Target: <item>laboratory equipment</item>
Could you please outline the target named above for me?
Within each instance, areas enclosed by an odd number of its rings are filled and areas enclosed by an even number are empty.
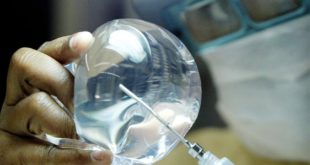
[[[233,165],[233,164],[230,160],[225,157],[221,159],[218,158],[210,152],[205,152],[203,148],[199,145],[197,143],[193,143],[187,140],[176,131],[172,128],[170,127],[169,123],[165,122],[156,112],[138,97],[123,85],[121,84],[120,83],[119,87],[122,91],[142,105],[162,124],[178,138],[187,148],[188,149],[188,153],[194,158],[198,160],[198,164],[201,165]]]
[[[115,154],[113,164],[151,164],[167,155],[177,144],[181,139],[177,137],[163,125],[148,111],[135,100],[124,93],[119,88],[120,83],[124,85],[147,104],[182,137],[188,132],[197,117],[200,105],[201,95],[201,87],[199,74],[195,61],[185,46],[171,33],[156,25],[139,20],[131,19],[121,19],[109,22],[101,26],[93,33],[95,40],[91,47],[79,61],[75,68],[74,119],[78,134],[82,141],[100,146],[99,148],[110,150]]]

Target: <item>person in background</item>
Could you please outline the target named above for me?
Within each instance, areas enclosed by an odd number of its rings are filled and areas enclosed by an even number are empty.
[[[228,126],[226,128],[210,125],[194,130],[188,134],[188,138],[199,143],[219,157],[227,157],[237,165],[248,164],[254,165],[265,164],[271,165],[298,164],[310,164],[310,134],[309,123],[310,113],[309,109],[310,83],[309,33],[310,21],[309,10],[310,6],[309,1],[297,0],[213,0],[171,0],[160,3],[155,0],[151,1],[133,0],[133,5],[139,15],[144,19],[158,23],[168,28],[180,37],[191,50],[199,66],[202,79],[202,89],[208,89],[208,81],[204,80],[205,67],[210,71],[211,81],[214,85],[217,98],[214,110],[201,105],[201,111],[217,111]],[[187,155],[186,150],[180,147],[159,164],[192,164],[197,163]],[[208,120],[214,116],[199,116],[197,121]],[[214,94],[212,90],[203,90],[203,95],[208,96]],[[215,101],[203,96],[202,103]],[[148,3],[153,3],[151,10],[146,7]]]

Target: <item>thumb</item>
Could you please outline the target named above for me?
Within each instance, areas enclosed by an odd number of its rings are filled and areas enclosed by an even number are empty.
[[[83,31],[85,32],[79,32],[74,34],[70,36],[64,36],[48,42],[46,42],[37,50],[53,58],[63,64],[69,63],[70,62],[76,59],[80,56],[80,54],[87,50],[93,43],[94,42],[94,38],[90,32],[89,32]]]

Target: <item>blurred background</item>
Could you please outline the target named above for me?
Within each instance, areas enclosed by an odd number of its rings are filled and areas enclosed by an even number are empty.
[[[22,1],[10,0],[4,6],[9,12],[1,11],[2,24],[1,69],[0,99],[3,100],[5,92],[6,76],[10,58],[14,51],[21,47],[28,47],[37,48],[44,42],[65,35],[69,35],[79,31],[93,31],[98,27],[108,21],[119,18],[139,18],[155,23],[168,29],[183,41],[191,51],[198,65],[202,82],[203,93],[200,114],[189,137],[197,141],[201,141],[206,148],[221,156],[228,156],[237,164],[307,164],[310,160],[310,106],[310,41],[310,27],[309,0],[163,0],[34,0]],[[185,150],[178,148],[161,164],[179,164],[187,160]],[[195,164],[189,160],[189,164]]]

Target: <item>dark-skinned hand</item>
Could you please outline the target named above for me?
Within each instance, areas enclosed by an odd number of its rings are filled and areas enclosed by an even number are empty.
[[[79,57],[81,53],[87,49],[92,43],[94,39],[89,32],[80,32],[70,36],[65,36],[43,44],[38,50],[27,48],[21,48],[13,54],[9,68],[7,80],[7,88],[5,100],[3,104],[0,116],[0,164],[7,165],[40,165],[44,164],[71,165],[87,164],[106,165],[111,164],[111,153],[104,151],[88,151],[69,149],[61,149],[37,139],[33,136],[44,134],[49,134],[57,137],[77,139],[73,118],[67,114],[74,113],[72,100],[73,96],[73,76],[65,69],[63,65],[71,62]],[[71,113],[66,113],[65,109],[55,101],[52,96],[56,96],[60,101]]]

